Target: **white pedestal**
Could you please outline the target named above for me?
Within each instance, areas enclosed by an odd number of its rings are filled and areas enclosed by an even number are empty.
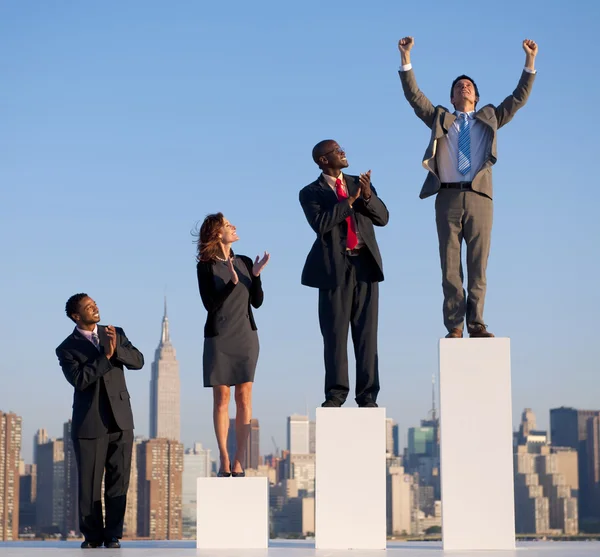
[[[315,543],[316,549],[386,549],[386,451],[385,422],[386,414],[384,408],[317,408],[316,413],[316,490]]]
[[[267,549],[269,536],[268,521],[269,511],[268,482],[267,478],[261,477],[231,478],[197,478],[197,548],[208,549]]]
[[[510,339],[506,338],[488,339],[441,339],[439,348],[440,364],[440,407],[443,550],[511,550],[515,548],[515,534],[510,349]]]

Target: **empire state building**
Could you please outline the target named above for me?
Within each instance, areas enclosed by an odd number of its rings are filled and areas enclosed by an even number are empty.
[[[155,358],[152,364],[152,375],[150,385],[150,438],[163,438],[180,441],[180,388],[179,365],[176,359],[176,352],[170,341],[166,299],[162,324],[161,339],[155,353]]]

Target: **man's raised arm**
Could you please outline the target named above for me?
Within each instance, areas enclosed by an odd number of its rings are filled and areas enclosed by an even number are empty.
[[[538,51],[538,46],[533,40],[525,39],[522,44],[523,49],[525,52],[525,66],[518,84],[516,88],[495,110],[499,129],[511,120],[519,109],[523,107],[527,101],[534,81],[536,72],[535,67],[535,61]]]
[[[412,68],[410,53],[414,45],[414,37],[404,37],[398,42],[398,46],[401,56],[401,67],[399,73],[405,97],[419,118],[430,128],[433,126],[435,109],[429,100],[418,87]]]

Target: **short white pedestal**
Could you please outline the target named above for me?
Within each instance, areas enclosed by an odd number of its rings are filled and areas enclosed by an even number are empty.
[[[386,450],[385,423],[386,413],[384,408],[317,408],[316,413],[316,490],[315,543],[316,549],[386,549]]]
[[[440,407],[443,550],[511,550],[515,547],[514,487],[513,468],[510,339],[506,338],[488,339],[441,339],[439,348],[440,364]]]
[[[269,536],[268,521],[269,511],[268,482],[267,478],[261,477],[231,478],[197,478],[197,548],[208,549],[267,549]]]

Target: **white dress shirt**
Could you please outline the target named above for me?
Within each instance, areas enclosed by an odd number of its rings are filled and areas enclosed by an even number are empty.
[[[323,173],[322,175],[325,181],[331,188],[337,197],[336,188],[336,180],[339,179],[342,183],[342,188],[348,197],[348,192],[343,175],[341,172],[337,178],[327,175]],[[359,249],[363,247],[364,243],[361,239],[360,233],[356,224],[356,220],[353,214],[351,217],[354,221],[357,237],[358,243],[355,249]]]

